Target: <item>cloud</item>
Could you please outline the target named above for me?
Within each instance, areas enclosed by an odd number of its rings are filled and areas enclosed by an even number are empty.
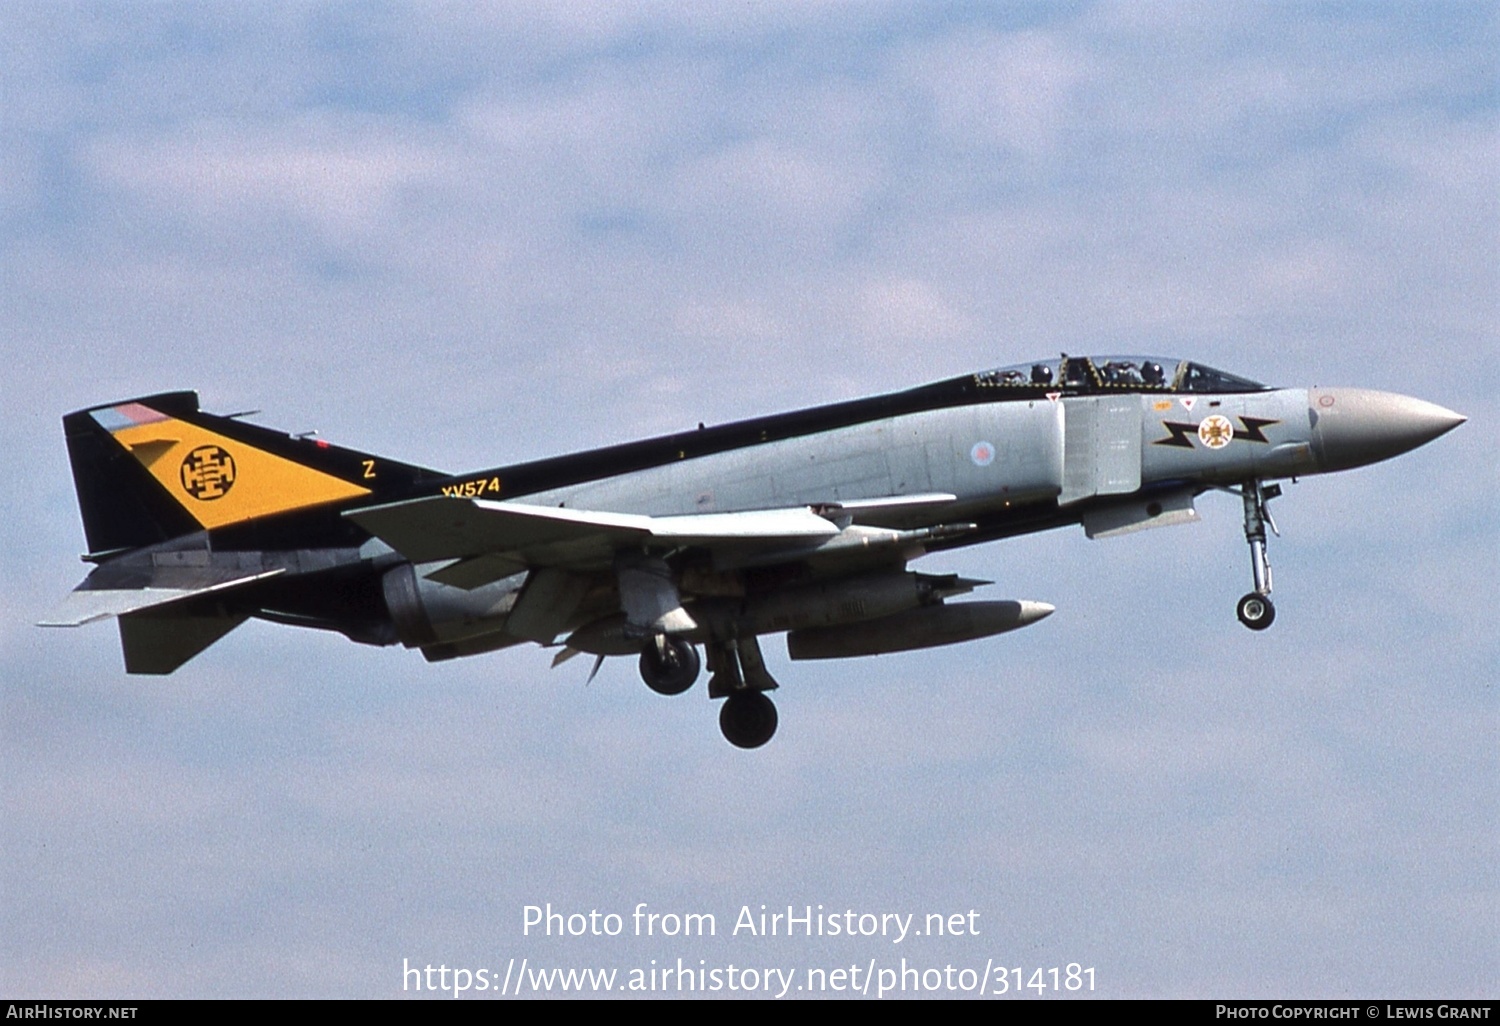
[[[657,5],[226,9],[0,13],[0,199],[6,504],[0,668],[5,760],[0,980],[11,994],[394,994],[400,959],[491,959],[497,950],[618,961],[664,955],[650,944],[551,946],[519,936],[519,907],[539,901],[732,912],[760,902],[983,911],[986,948],[1098,965],[1102,994],[1486,992],[1496,949],[1492,905],[1494,475],[1483,425],[1492,419],[1498,284],[1493,33],[1480,8],[1331,10],[1118,4],[970,9],[796,4],[667,9]],[[1060,531],[929,557],[921,566],[995,579],[994,596],[1047,599],[1059,612],[1026,632],[944,650],[815,666],[768,646],[783,728],[760,753],[729,751],[701,690],[671,701],[647,693],[622,659],[585,689],[577,662],[549,673],[546,653],[524,648],[442,665],[321,635],[251,623],[166,681],[125,678],[109,626],[49,634],[26,627],[86,569],[57,416],[85,404],[174,386],[201,387],[209,409],[265,408],[256,420],[443,467],[481,466],[898,388],[1067,349],[1179,354],[1283,385],[1340,384],[1407,391],[1469,413],[1472,423],[1400,461],[1291,488],[1277,506],[1277,627],[1254,637],[1232,621],[1249,573],[1235,499],[1205,496],[1203,525],[1097,543]],[[786,955],[739,941],[694,957]]]
[[[979,34],[947,38],[915,48],[903,61],[904,75],[932,109],[933,121],[946,149],[963,153],[984,153],[992,159],[1010,158],[1056,166],[1063,153],[1071,149],[1069,133],[1076,130],[1080,113],[1080,90],[1094,74],[1090,55],[1072,49],[1058,30]]]
[[[240,233],[266,215],[289,214],[335,236],[365,234],[375,224],[391,220],[403,192],[418,190],[442,166],[442,155],[417,141],[360,131],[356,126],[311,124],[280,126],[273,135],[258,127],[242,132],[215,124],[195,126],[180,138],[154,141],[142,148],[127,149],[119,142],[97,146],[90,164],[102,187],[131,190],[159,207],[191,207],[200,225],[225,225]]]

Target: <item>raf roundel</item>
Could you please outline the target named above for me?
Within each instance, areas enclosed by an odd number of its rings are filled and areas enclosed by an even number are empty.
[[[975,466],[986,467],[993,463],[996,454],[994,446],[987,441],[979,441],[971,448],[970,457]]]
[[[1229,444],[1234,436],[1234,430],[1230,421],[1222,415],[1214,414],[1202,421],[1198,428],[1198,435],[1203,444],[1210,449],[1220,449]]]
[[[236,471],[233,457],[224,449],[216,445],[205,445],[194,449],[185,457],[181,466],[181,480],[184,488],[194,499],[206,501],[222,498],[234,484]]]

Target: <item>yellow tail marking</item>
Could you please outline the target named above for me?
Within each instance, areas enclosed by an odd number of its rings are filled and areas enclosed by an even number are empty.
[[[148,423],[129,425],[112,434],[204,528],[214,529],[266,516],[371,494],[369,489],[178,419],[165,418]]]

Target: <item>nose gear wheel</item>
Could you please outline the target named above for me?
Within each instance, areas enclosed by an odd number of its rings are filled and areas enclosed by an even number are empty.
[[[1258,631],[1263,630],[1270,626],[1275,617],[1275,609],[1269,597],[1253,592],[1242,597],[1238,602],[1236,611],[1240,622],[1250,629]]]

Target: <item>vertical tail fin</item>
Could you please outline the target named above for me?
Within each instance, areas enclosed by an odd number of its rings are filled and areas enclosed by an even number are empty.
[[[181,390],[75,411],[62,419],[90,553],[97,554],[155,544],[187,534],[237,525],[256,519],[368,497],[379,499],[405,497],[421,479],[444,476],[437,472],[287,434],[230,418],[201,413],[196,392]]]
[[[110,431],[93,416],[109,407],[101,407],[67,414],[62,420],[89,552],[96,554],[153,544],[202,529],[187,511],[149,477],[130,451],[115,441]],[[168,416],[188,415],[199,411],[197,393],[183,390],[134,400],[135,404],[148,405]]]

